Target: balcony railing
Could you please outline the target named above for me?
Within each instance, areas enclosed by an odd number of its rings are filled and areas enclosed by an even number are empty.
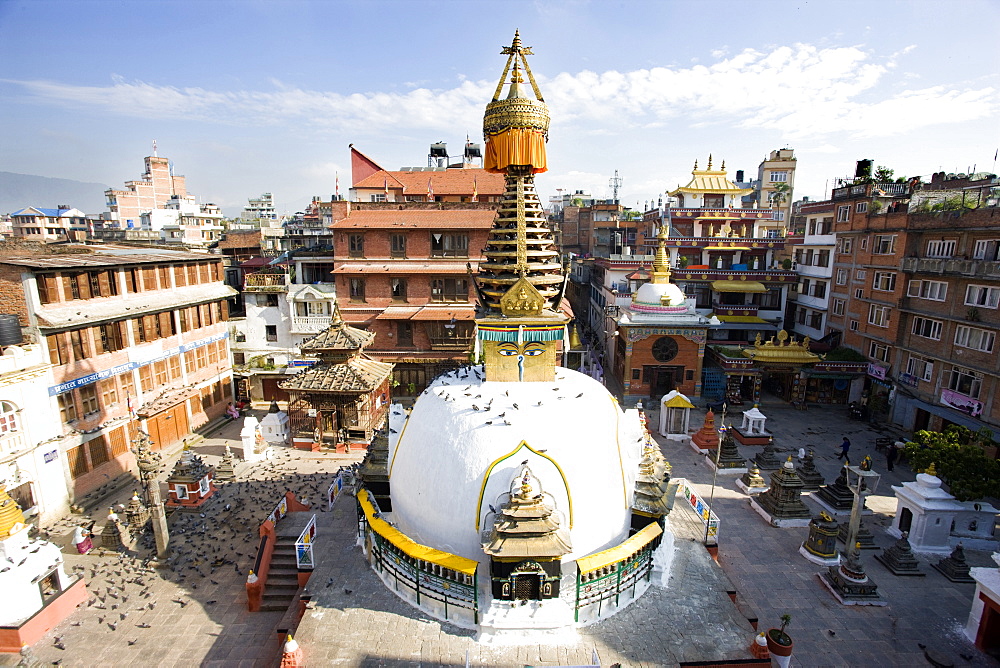
[[[695,248],[716,247],[731,247],[735,250],[756,250],[779,249],[784,247],[786,243],[786,237],[688,237],[670,236],[667,242],[667,247]]]
[[[901,260],[901,269],[906,272],[937,274],[951,274],[971,277],[1000,278],[1000,262],[996,261],[956,259],[943,259],[907,257]]]
[[[757,220],[775,220],[775,211],[767,209],[746,209],[724,208],[670,208],[670,216],[676,218],[703,218],[726,219]]]
[[[908,184],[904,183],[868,183],[864,184],[850,185],[833,189],[832,194],[832,200],[838,200],[867,196],[896,197],[908,195]]]
[[[774,270],[738,270],[711,268],[694,268],[688,267],[686,268],[673,270],[673,280],[745,280],[754,281],[796,283],[799,275],[794,271]]]
[[[754,304],[741,304],[737,305],[729,304],[724,304],[717,302],[713,302],[712,306],[714,311],[718,315],[747,316],[758,316],[759,306]]]
[[[311,334],[318,333],[328,328],[331,322],[333,316],[328,315],[324,316],[292,316],[291,333]]]
[[[267,273],[256,273],[246,275],[244,281],[244,292],[282,292],[287,291],[289,283],[289,275],[285,272],[269,272]]]

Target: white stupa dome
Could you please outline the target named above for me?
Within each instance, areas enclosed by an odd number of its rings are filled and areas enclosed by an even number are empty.
[[[686,297],[682,290],[674,283],[656,283],[648,282],[639,287],[633,298],[633,305],[656,307],[686,307]]]
[[[628,536],[634,487],[642,452],[644,433],[637,410],[624,410],[598,380],[567,368],[556,368],[556,382],[488,382],[480,379],[481,367],[466,368],[441,376],[420,396],[408,417],[397,406],[390,414],[390,476],[393,524],[417,542],[485,563],[490,560],[483,550],[482,535],[492,527],[494,515],[490,508],[510,487],[511,482],[525,460],[548,498],[553,500],[561,526],[569,528],[573,551],[562,558],[568,561],[617,545]]]

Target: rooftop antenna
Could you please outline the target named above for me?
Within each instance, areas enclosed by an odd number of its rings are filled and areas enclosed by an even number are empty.
[[[608,185],[612,188],[613,194],[613,203],[617,205],[619,202],[618,193],[623,181],[619,176],[618,170],[615,170],[614,176],[610,180]]]
[[[152,145],[153,157],[157,157],[157,143],[155,139],[152,141]]]

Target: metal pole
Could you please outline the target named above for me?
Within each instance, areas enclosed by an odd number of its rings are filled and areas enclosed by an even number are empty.
[[[856,489],[851,490],[854,494],[854,502],[852,508],[849,524],[847,546],[847,552],[849,555],[854,548],[860,525],[861,513],[863,505],[862,492],[863,477],[859,473]]]
[[[709,538],[711,519],[714,512],[714,497],[721,454],[721,437],[720,441],[717,445],[716,449],[715,466],[709,504],[709,516],[705,522],[706,526],[703,544],[707,547]],[[726,423],[727,403],[723,402],[722,424],[724,431],[726,428]]]

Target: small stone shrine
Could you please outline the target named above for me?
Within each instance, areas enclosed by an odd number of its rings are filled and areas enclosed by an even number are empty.
[[[655,445],[647,442],[639,467],[639,474],[636,480],[634,500],[632,506],[632,513],[630,533],[634,534],[654,522],[664,527],[664,518],[671,512],[678,484],[670,485],[671,468]]]
[[[766,445],[773,441],[772,434],[765,429],[766,417],[759,409],[758,405],[755,404],[751,409],[743,412],[743,420],[741,426],[733,429],[736,438],[742,445]]]
[[[840,562],[840,557],[836,549],[837,544],[838,522],[824,510],[819,515],[811,519],[809,525],[809,533],[806,540],[799,548],[799,553],[813,563],[826,566],[837,566]]]
[[[227,443],[225,453],[215,468],[215,474],[213,479],[218,482],[231,481],[235,479],[235,464],[233,455],[229,445]]]
[[[659,431],[660,435],[672,440],[684,442],[689,440],[688,432],[690,419],[690,411],[695,407],[686,396],[675,390],[671,391],[662,397],[660,405]]]
[[[761,493],[768,489],[768,485],[761,476],[757,465],[751,461],[748,471],[742,475],[740,479],[736,481],[736,485],[745,493],[749,495]]]
[[[126,542],[129,542],[126,532],[121,523],[119,516],[115,513],[113,508],[111,508],[105,525],[101,534],[101,548],[117,551],[126,549]]]
[[[720,440],[718,431],[715,425],[715,418],[713,410],[709,409],[705,416],[702,428],[691,437],[690,442],[691,447],[695,450],[704,453],[708,451],[713,451],[719,446]]]
[[[738,475],[747,473],[747,461],[741,456],[737,445],[733,435],[734,429],[731,427],[726,427],[721,440],[720,449],[718,453],[718,472],[722,474]],[[715,469],[716,464],[715,459],[709,456],[709,465]]]
[[[389,443],[387,431],[383,430],[378,431],[370,444],[358,470],[358,475],[365,488],[370,492],[382,512],[387,513],[392,511],[391,489],[388,473]],[[392,407],[395,414],[401,414],[403,408],[397,404]]]
[[[919,569],[919,563],[915,557],[908,541],[906,532],[904,532],[895,544],[886,549],[880,554],[876,554],[875,558],[895,575],[900,576],[925,576],[926,574]]]
[[[274,457],[271,446],[264,439],[260,427],[260,421],[254,416],[248,416],[244,418],[244,423],[240,435],[243,452],[243,459],[247,462],[255,462]]]
[[[823,485],[813,497],[822,505],[826,507],[833,513],[839,513],[850,512],[854,501],[854,495],[849,486],[847,480],[847,470],[846,465],[841,470],[839,475],[834,483]]]
[[[131,538],[133,542],[139,538],[145,529],[150,517],[148,509],[144,506],[136,493],[134,493],[125,510],[125,516]]]
[[[970,568],[966,561],[963,544],[960,541],[949,556],[932,565],[932,567],[941,573],[949,580],[953,582],[966,583],[971,583],[975,581],[970,574]]]
[[[867,526],[862,518],[860,520],[856,540],[862,550],[872,550],[879,549],[876,543],[872,532]],[[846,544],[848,539],[849,526],[846,522],[840,526],[837,539]]]
[[[768,470],[774,470],[780,468],[781,464],[775,454],[774,444],[773,439],[769,438],[763,449],[754,459],[756,464],[759,469]]]
[[[916,551],[944,554],[949,554],[952,548],[949,542],[951,527],[960,508],[954,496],[942,489],[942,480],[935,475],[933,467],[926,472],[918,474],[914,482],[904,482],[902,486],[892,486],[897,498],[897,507],[893,522],[886,532],[898,538],[905,532],[912,538],[911,545]]]
[[[796,468],[796,472],[803,483],[803,491],[817,491],[825,482],[821,473],[817,470],[814,460],[814,452],[810,449],[802,460],[802,464]]]
[[[490,566],[493,597],[502,600],[538,600],[558,598],[561,575],[561,557],[572,551],[569,532],[561,526],[559,515],[528,466],[523,464],[511,484],[509,501],[503,504],[495,516],[492,529],[483,545],[483,550],[491,557]]]
[[[769,490],[751,498],[751,506],[774,526],[781,527],[804,527],[809,525],[811,513],[800,497],[802,483],[795,471],[790,455],[788,461],[770,475],[771,484]]]
[[[289,419],[287,413],[281,411],[276,401],[272,400],[268,413],[265,416],[260,422],[260,430],[264,439],[268,444],[275,445],[287,445],[289,436]]]
[[[213,496],[216,490],[213,481],[214,471],[197,456],[190,450],[184,450],[167,479],[168,489],[167,507],[190,509],[199,509]]]
[[[819,574],[820,580],[843,605],[862,605],[883,606],[887,603],[882,600],[877,590],[877,584],[868,577],[860,560],[860,547],[856,545],[842,560],[840,566],[830,566],[827,571]]]

